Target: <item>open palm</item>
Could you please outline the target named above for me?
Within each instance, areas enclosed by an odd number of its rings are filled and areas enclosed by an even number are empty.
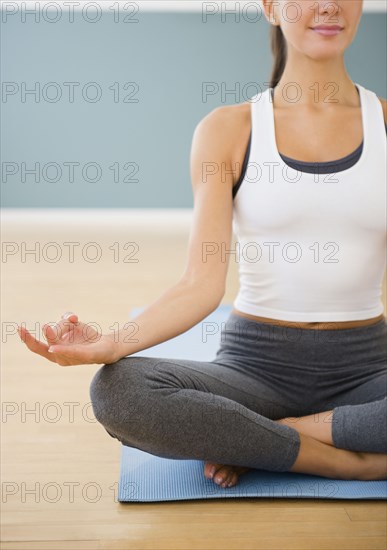
[[[114,342],[112,335],[105,335],[101,334],[89,325],[79,322],[76,314],[72,313],[62,315],[62,320],[53,327],[47,324],[43,325],[43,332],[48,344],[38,340],[24,327],[18,327],[18,331],[19,335],[22,340],[32,352],[39,354],[51,361],[63,366],[95,363],[99,364],[106,363],[111,363],[119,359],[118,354],[117,343]]]

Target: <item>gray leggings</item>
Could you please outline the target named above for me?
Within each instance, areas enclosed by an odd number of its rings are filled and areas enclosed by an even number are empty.
[[[300,446],[299,433],[291,427],[278,424],[273,420],[291,416],[301,416],[333,409],[332,426],[333,443],[336,447],[354,451],[387,453],[387,326],[385,317],[372,325],[347,329],[332,329],[320,330],[280,326],[256,321],[231,313],[222,325],[220,346],[213,361],[159,358],[143,356],[128,356],[99,368],[91,382],[90,395],[95,417],[110,435],[127,446],[137,448],[154,455],[171,459],[193,459],[273,471],[288,471],[296,460]]]

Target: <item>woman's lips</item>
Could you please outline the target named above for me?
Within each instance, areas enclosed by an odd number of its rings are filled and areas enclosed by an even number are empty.
[[[312,28],[311,30],[321,35],[326,36],[334,36],[340,33],[343,29],[341,28],[335,27],[331,28],[325,27],[326,28],[319,27],[321,28]]]

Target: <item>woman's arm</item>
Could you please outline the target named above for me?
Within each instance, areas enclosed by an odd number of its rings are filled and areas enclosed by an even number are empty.
[[[216,108],[195,127],[191,153],[191,172],[194,195],[194,213],[188,248],[188,257],[185,270],[179,281],[167,290],[154,302],[136,317],[123,325],[122,331],[100,335],[93,328],[78,320],[76,313],[63,315],[61,320],[52,327],[44,324],[43,331],[48,344],[38,340],[23,326],[18,327],[19,336],[30,350],[62,366],[96,363],[112,363],[123,357],[151,347],[170,339],[186,331],[210,314],[219,304],[224,294],[232,231],[232,187],[235,177],[231,160],[235,130],[236,110],[228,106]]]
[[[230,134],[235,116],[226,105],[215,109],[202,119],[195,129],[192,143],[190,163],[192,184],[194,196],[194,212],[188,247],[188,256],[185,270],[181,278],[176,284],[169,288],[155,301],[136,317],[132,319],[129,326],[112,335],[118,346],[117,352],[120,357],[129,355],[166,341],[188,330],[209,315],[221,302],[225,289],[232,232],[232,188],[235,178],[231,161],[232,140]]]
[[[157,299],[142,312],[127,323],[123,329],[110,336],[117,344],[117,359],[151,347],[170,339],[186,331],[198,323],[218,307],[221,299],[219,291],[212,291],[212,287],[198,282],[198,284],[181,281],[169,288]]]

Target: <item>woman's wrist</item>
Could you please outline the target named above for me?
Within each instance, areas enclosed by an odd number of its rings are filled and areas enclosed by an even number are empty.
[[[130,354],[127,349],[127,345],[124,344],[122,336],[121,335],[121,339],[117,333],[103,335],[111,341],[111,354],[112,358],[110,362],[111,363],[115,362],[124,357]]]

